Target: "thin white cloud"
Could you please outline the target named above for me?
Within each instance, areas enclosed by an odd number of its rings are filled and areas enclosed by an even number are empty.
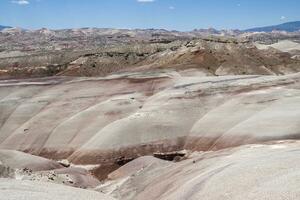
[[[285,20],[287,18],[285,16],[281,16],[280,18],[281,20]]]
[[[171,10],[174,10],[176,8],[173,6],[169,6],[170,11]]]
[[[156,1],[154,0],[137,0],[137,2],[142,3],[150,3]]]
[[[15,0],[10,2],[12,2],[12,3],[20,5],[27,5],[31,3],[27,0]]]

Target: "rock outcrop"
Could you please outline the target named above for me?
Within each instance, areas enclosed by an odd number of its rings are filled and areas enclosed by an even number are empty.
[[[65,200],[80,200],[84,199],[95,200],[113,200],[113,198],[98,192],[80,189],[67,186],[64,186],[56,184],[40,182],[24,181],[8,179],[4,179],[0,178],[0,200],[17,200],[21,199],[26,200],[50,200],[54,199]]]
[[[276,200],[291,199],[298,199],[300,196],[299,183],[299,142],[282,141],[276,143],[265,145],[248,145],[236,148],[213,152],[194,153],[186,160],[179,163],[165,162],[159,162],[147,157],[139,159],[124,166],[113,174],[122,174],[104,184],[99,186],[97,190],[111,195],[118,199],[131,200],[180,200],[184,199],[195,200],[201,199],[210,200],[214,200],[218,199],[229,200],[247,199],[251,200],[260,199],[272,199]],[[130,173],[124,173],[124,169],[132,172]],[[136,166],[134,163],[144,163]]]
[[[123,30],[101,29],[51,30],[44,29],[35,31],[31,31],[15,29],[0,31],[0,79],[44,77],[57,75],[64,76],[106,76],[117,72],[132,71],[145,71],[169,68],[178,70],[198,68],[204,74],[209,76],[230,75],[281,75],[298,72],[300,61],[291,57],[299,54],[293,52],[285,52],[284,48],[289,49],[299,43],[300,33],[253,33],[221,34],[212,32],[208,33],[202,31],[182,32],[177,32],[162,30]],[[288,45],[284,47],[283,52],[271,50],[260,50],[251,42],[273,45],[279,41],[289,41]]]
[[[299,74],[283,76],[244,76],[200,77],[188,76],[186,72],[175,72],[170,71],[163,73],[136,73],[117,75],[104,78],[60,78],[14,81],[2,81],[0,87],[1,101],[0,105],[1,111],[0,147],[28,152],[37,155],[59,160],[66,159],[75,164],[100,165],[93,172],[101,179],[105,178],[108,173],[121,166],[117,163],[125,163],[139,156],[150,155],[155,152],[170,152],[185,149],[199,151],[215,150],[252,143],[262,143],[273,141],[299,138],[299,109],[297,109],[299,102]]]

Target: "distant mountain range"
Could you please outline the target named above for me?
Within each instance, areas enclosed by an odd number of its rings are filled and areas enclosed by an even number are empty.
[[[209,34],[218,34],[230,31],[232,35],[233,34],[239,34],[245,32],[263,32],[282,31],[293,32],[300,31],[300,21],[295,21],[293,22],[289,22],[277,25],[261,27],[259,27],[243,30],[224,30],[220,31],[212,28],[208,29],[195,29],[194,32],[201,32]],[[6,28],[11,28],[13,27],[0,25],[0,31]],[[152,29],[155,30],[159,30],[157,29]],[[139,30],[141,29],[136,29]]]
[[[271,32],[276,30],[277,31],[284,31],[291,32],[300,31],[300,21],[296,21],[294,22],[289,22],[278,25],[262,27],[248,29],[244,31],[246,32]]]
[[[10,28],[12,27],[6,26],[4,26],[0,25],[0,31],[6,28]]]

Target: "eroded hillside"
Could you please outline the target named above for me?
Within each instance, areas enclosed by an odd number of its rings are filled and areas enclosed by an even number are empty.
[[[94,29],[78,29],[52,30],[44,29],[33,31],[28,31],[20,29],[4,29],[0,34],[0,79],[15,78],[44,77],[57,75],[64,76],[105,76],[116,72],[133,71],[145,71],[172,68],[178,70],[195,68],[205,75],[211,76],[220,75],[280,75],[298,72],[300,60],[295,58],[300,54],[294,47],[285,52],[271,48],[263,48],[252,42],[259,42],[263,45],[275,43],[284,40],[288,42],[298,42],[299,33],[284,33],[280,32],[268,33],[233,33],[208,30],[197,30],[190,32],[181,32],[151,29],[147,30]]]
[[[18,150],[54,159],[67,159],[76,164],[88,164],[99,165],[99,170],[95,172],[98,177],[102,178],[106,177],[107,173],[118,167],[117,160],[130,160],[143,155],[150,155],[155,152],[171,152],[185,149],[199,151],[215,150],[252,143],[262,143],[275,140],[297,139],[299,124],[299,74],[278,77],[274,76],[249,76],[199,77],[187,74],[197,74],[197,71],[186,71],[179,72],[157,73],[137,73],[117,75],[104,78],[56,78],[35,80],[13,81],[1,81],[1,127],[0,148]]]
[[[300,199],[299,187],[300,89],[300,69],[298,33],[257,33],[219,32],[213,29],[184,32],[153,30],[83,29],[53,31],[45,29],[34,31],[4,29],[0,34],[1,45],[0,64],[0,200],[29,199],[123,199],[127,200],[220,199]]]

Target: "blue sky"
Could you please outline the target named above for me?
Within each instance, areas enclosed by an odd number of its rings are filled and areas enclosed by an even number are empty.
[[[43,27],[54,29],[66,28],[91,27],[124,28],[163,28],[173,30],[181,30],[185,31],[197,28],[205,28],[214,27],[218,29],[227,28],[237,28],[244,29],[258,26],[271,25],[291,21],[300,20],[300,0],[0,0],[0,24],[33,29],[37,29]]]

